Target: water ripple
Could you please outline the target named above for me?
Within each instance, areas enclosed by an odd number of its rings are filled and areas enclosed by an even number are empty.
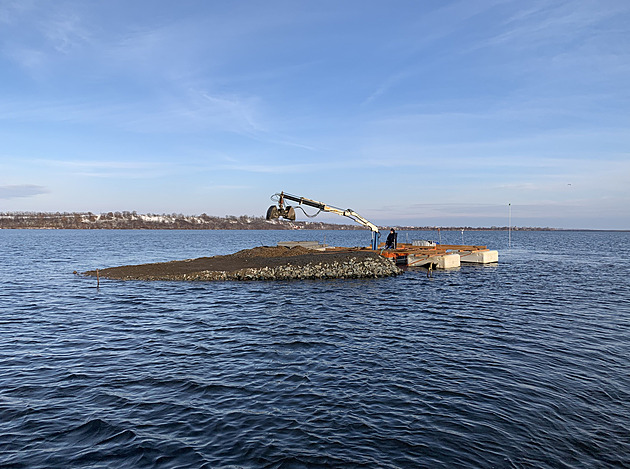
[[[92,280],[73,276],[70,272],[106,265],[148,261],[155,256],[187,258],[196,254],[181,251],[185,235],[203,256],[208,245],[226,251],[216,233],[108,232],[0,232],[0,242],[17,251],[0,251],[0,466],[22,468],[76,467],[445,467],[610,467],[630,465],[627,417],[630,413],[630,297],[628,260],[606,259],[595,276],[591,267],[602,256],[588,254],[608,246],[630,253],[628,234],[566,233],[562,243],[557,233],[521,233],[520,247],[503,252],[498,266],[465,266],[450,272],[435,271],[430,279],[422,269],[411,269],[396,279],[261,283],[103,282],[98,290]],[[579,259],[573,255],[577,246],[589,246]],[[95,242],[104,255],[92,252]]]

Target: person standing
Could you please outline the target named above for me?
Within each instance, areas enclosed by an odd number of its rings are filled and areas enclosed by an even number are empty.
[[[396,248],[397,240],[397,234],[393,228],[391,228],[388,236],[386,240],[385,249],[394,249]]]

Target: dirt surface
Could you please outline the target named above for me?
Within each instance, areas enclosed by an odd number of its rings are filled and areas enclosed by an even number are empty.
[[[300,246],[292,247],[272,247],[262,246],[227,255],[167,262],[106,268],[98,271],[99,277],[114,279],[151,279],[171,277],[179,277],[205,271],[216,272],[234,272],[243,269],[284,266],[288,265],[297,266],[304,266],[310,264],[322,264],[322,265],[347,262],[351,259],[363,259],[368,258],[383,259],[377,252],[361,250],[323,252],[311,250]],[[97,270],[85,272],[84,275],[97,276]]]

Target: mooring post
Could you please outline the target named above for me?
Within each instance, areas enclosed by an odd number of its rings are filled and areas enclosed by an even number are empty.
[[[100,286],[100,280],[99,271],[100,270],[96,269],[97,283],[97,288],[101,287]]]

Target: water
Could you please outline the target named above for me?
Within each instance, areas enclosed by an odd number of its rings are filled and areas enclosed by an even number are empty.
[[[500,252],[499,265],[465,266],[453,271],[409,271],[398,278],[264,283],[121,282],[83,278],[71,272],[120,265],[224,254],[281,240],[316,240],[337,245],[368,245],[369,232],[86,231],[0,230],[0,467],[22,468],[347,467],[500,467],[630,467],[630,233],[558,232],[512,232],[512,249],[508,249],[506,232],[464,232],[465,243],[489,245]],[[399,240],[437,238],[435,233],[400,233]],[[461,243],[461,232],[442,232],[442,243]]]

